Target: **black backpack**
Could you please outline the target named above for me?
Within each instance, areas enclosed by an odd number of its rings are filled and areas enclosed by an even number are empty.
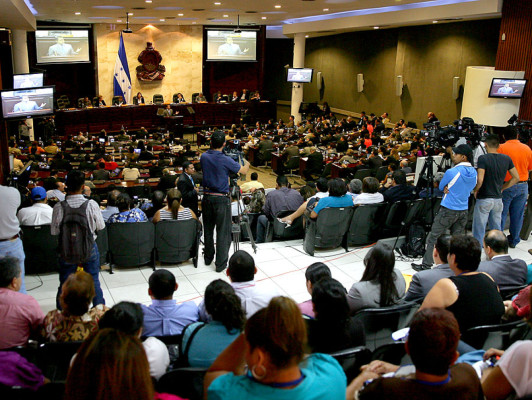
[[[61,204],[63,216],[60,228],[59,244],[60,256],[66,263],[73,264],[80,264],[86,262],[90,257],[94,244],[94,238],[89,226],[89,222],[87,216],[87,207],[90,200],[86,200],[79,208],[72,208],[65,199]]]
[[[415,258],[419,257],[424,255],[425,251],[425,231],[423,225],[416,223],[410,225],[407,233],[405,243],[401,247],[401,251],[405,256]]]

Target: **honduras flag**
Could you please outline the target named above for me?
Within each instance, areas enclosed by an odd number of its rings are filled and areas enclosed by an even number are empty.
[[[118,52],[114,72],[114,96],[119,96],[123,97],[125,103],[131,103],[131,81],[129,69],[123,39],[122,32],[120,32],[120,39]]]

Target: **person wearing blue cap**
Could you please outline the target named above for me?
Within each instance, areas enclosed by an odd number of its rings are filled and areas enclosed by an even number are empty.
[[[34,226],[51,224],[53,209],[47,204],[47,192],[42,186],[38,186],[32,189],[31,194],[32,206],[20,209],[17,215],[20,225],[29,226]]]

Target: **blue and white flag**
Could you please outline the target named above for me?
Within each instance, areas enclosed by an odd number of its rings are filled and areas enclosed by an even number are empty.
[[[123,39],[122,32],[120,32],[120,39],[118,52],[114,72],[114,96],[122,96],[125,103],[131,103],[131,81],[129,69]]]

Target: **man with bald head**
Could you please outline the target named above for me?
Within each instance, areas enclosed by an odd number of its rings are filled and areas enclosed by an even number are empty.
[[[488,260],[480,263],[478,271],[487,273],[492,277],[501,290],[512,288],[519,286],[525,285],[527,280],[527,266],[526,262],[520,259],[513,259],[508,253],[509,241],[503,232],[499,230],[489,230],[484,237],[484,250]]]

